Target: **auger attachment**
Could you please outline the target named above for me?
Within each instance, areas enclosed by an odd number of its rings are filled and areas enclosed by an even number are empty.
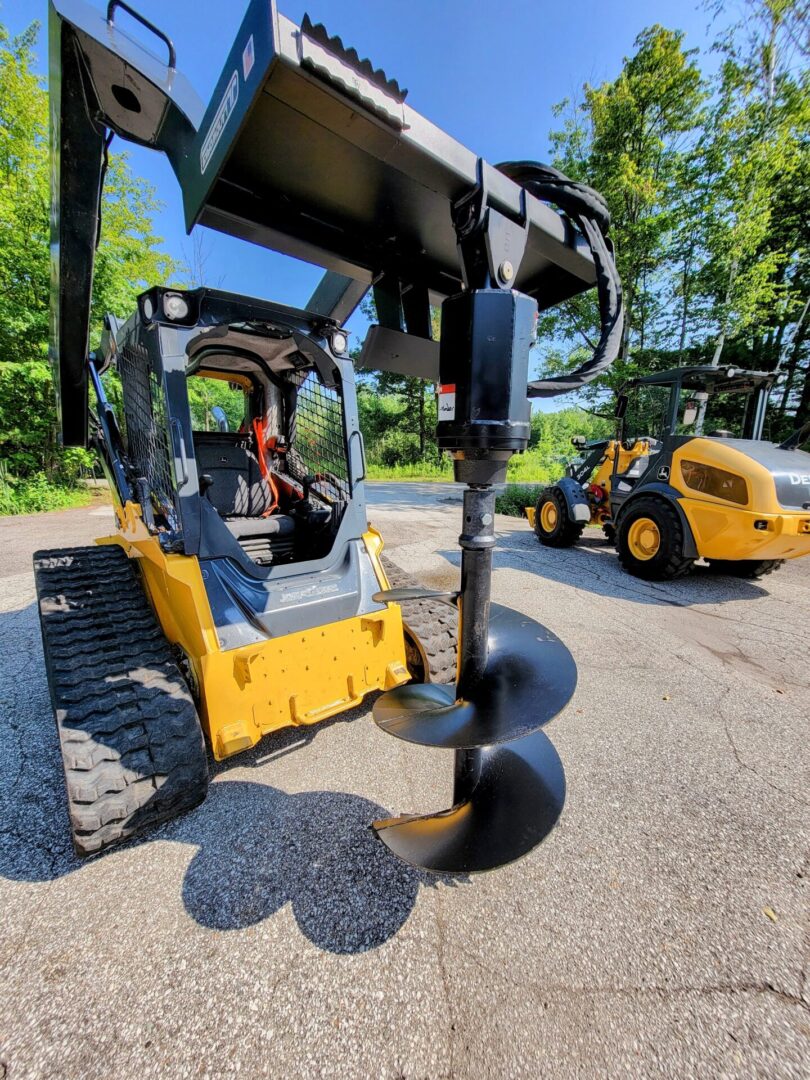
[[[458,873],[490,870],[525,855],[549,834],[561,814],[565,795],[564,769],[555,748],[540,728],[567,704],[576,686],[576,666],[567,648],[543,626],[507,608],[490,604],[495,502],[494,484],[504,481],[509,457],[529,444],[530,408],[527,398],[528,364],[537,312],[536,300],[508,288],[525,247],[527,221],[515,222],[489,206],[482,184],[454,206],[454,219],[467,289],[442,304],[438,444],[453,453],[456,482],[464,482],[461,587],[458,597],[460,633],[457,685],[409,684],[382,695],[374,706],[374,718],[380,729],[409,742],[456,751],[453,807],[432,815],[399,817],[373,823],[374,831],[391,850],[408,862],[433,872]]]

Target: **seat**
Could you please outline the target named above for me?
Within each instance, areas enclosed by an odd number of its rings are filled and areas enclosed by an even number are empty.
[[[273,497],[271,489],[262,476],[257,457],[249,447],[248,437],[244,433],[194,432],[194,443],[198,474],[209,474],[214,482],[205,494],[223,519],[240,518],[259,518],[272,506]]]
[[[236,540],[261,537],[280,537],[292,535],[295,531],[295,519],[289,515],[276,513],[266,518],[247,518],[233,517],[224,519],[225,524]]]

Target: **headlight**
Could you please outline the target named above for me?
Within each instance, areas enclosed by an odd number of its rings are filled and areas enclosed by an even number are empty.
[[[346,335],[342,332],[336,332],[332,335],[331,342],[332,351],[336,354],[342,354],[346,352],[348,343]]]
[[[164,313],[167,318],[174,321],[185,319],[189,313],[189,305],[183,296],[177,293],[164,293],[162,301]]]
[[[681,471],[685,484],[690,489],[741,505],[746,505],[749,500],[747,484],[744,478],[716,467],[685,459],[681,464]]]

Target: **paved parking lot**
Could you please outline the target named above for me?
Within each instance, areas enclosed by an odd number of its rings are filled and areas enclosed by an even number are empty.
[[[810,997],[807,983],[808,763],[810,560],[790,565],[758,584],[698,575],[668,585],[645,585],[621,573],[612,552],[594,533],[575,551],[540,549],[524,522],[499,517],[494,597],[544,622],[570,646],[580,668],[579,688],[569,708],[546,728],[566,764],[569,797],[561,825],[528,859],[498,872],[466,880],[433,879],[395,862],[365,828],[381,812],[423,811],[449,805],[450,755],[407,745],[376,730],[366,707],[317,729],[281,735],[218,767],[205,805],[139,842],[81,865],[70,853],[56,741],[43,671],[29,556],[35,548],[87,542],[107,529],[110,511],[99,509],[0,521],[0,905],[2,911],[0,1077],[127,1078],[205,1076],[458,1078],[651,1076],[806,1077],[810,1071]],[[369,484],[370,517],[387,538],[390,557],[429,585],[455,584],[459,509],[453,490]]]

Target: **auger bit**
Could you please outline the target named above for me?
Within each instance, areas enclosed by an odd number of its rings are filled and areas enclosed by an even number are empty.
[[[381,695],[374,707],[374,719],[381,729],[408,742],[456,751],[453,807],[430,815],[406,815],[373,823],[376,835],[406,862],[436,873],[469,873],[493,869],[526,855],[549,834],[561,814],[565,796],[565,772],[553,744],[540,729],[568,703],[576,684],[576,666],[566,646],[542,625],[510,609],[490,603],[496,484],[504,481],[510,454],[527,448],[530,431],[530,406],[527,398],[528,364],[537,313],[537,301],[509,288],[526,247],[527,221],[510,219],[489,205],[481,182],[452,208],[466,289],[442,304],[438,444],[453,453],[455,481],[464,483],[461,576],[459,608],[459,659],[456,685],[410,684]]]

